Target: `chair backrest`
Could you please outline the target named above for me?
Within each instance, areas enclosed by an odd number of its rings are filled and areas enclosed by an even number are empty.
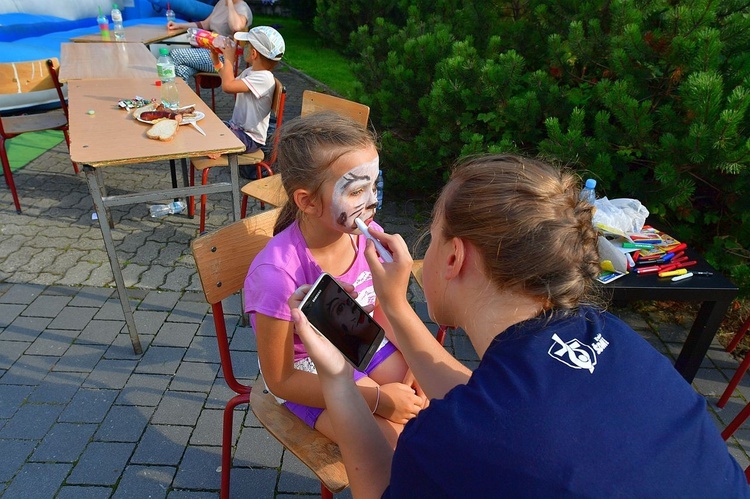
[[[60,101],[62,109],[67,119],[69,119],[68,108],[67,103],[65,97],[63,93],[62,86],[59,79],[58,68],[59,70],[59,64],[56,59],[47,59],[46,63],[50,76],[52,80]]]
[[[334,111],[350,118],[367,128],[370,108],[366,105],[345,99],[309,90],[304,90],[302,100],[301,116],[322,111]]]
[[[194,239],[191,246],[199,276],[207,302],[213,305],[242,289],[247,272],[252,261],[261,249],[262,250],[273,235],[273,228],[280,210],[274,209],[238,221]]]
[[[54,89],[56,86],[50,74],[47,64],[47,58],[33,61],[6,63],[0,63],[0,94],[10,94],[23,93]],[[59,62],[57,58],[50,59],[55,69],[59,68]]]
[[[278,132],[282,125],[285,105],[286,93],[286,89],[282,83],[278,79],[274,77],[275,83],[274,93],[272,103],[272,112],[276,119],[276,131],[274,134],[270,157],[265,161],[262,162],[268,165],[272,165],[276,162],[277,149],[277,145],[280,135]]]

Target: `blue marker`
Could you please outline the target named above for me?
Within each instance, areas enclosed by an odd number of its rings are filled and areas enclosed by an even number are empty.
[[[383,261],[389,263],[393,262],[392,254],[383,246],[381,242],[374,238],[370,233],[367,226],[365,225],[363,221],[358,218],[355,218],[355,222],[357,226],[366,238],[372,240],[377,250]]]

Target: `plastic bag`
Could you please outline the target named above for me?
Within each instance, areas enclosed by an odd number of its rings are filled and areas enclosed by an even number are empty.
[[[622,198],[610,200],[605,197],[596,200],[595,203],[596,210],[592,220],[596,224],[601,224],[618,229],[625,233],[639,232],[642,228],[650,212],[636,199]]]

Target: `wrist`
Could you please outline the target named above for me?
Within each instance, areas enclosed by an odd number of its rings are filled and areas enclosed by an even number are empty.
[[[214,67],[215,71],[219,72],[223,67],[224,65],[220,60],[218,63],[214,63]]]
[[[374,416],[376,414],[379,407],[381,394],[381,390],[379,385],[377,386],[376,387],[377,391],[375,403],[371,412]]]

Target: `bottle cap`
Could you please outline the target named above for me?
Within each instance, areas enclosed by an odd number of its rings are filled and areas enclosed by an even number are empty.
[[[585,188],[592,189],[594,189],[595,188],[597,183],[595,179],[587,179],[585,183]]]
[[[161,80],[156,80],[155,82],[155,86],[161,86],[162,83]]]
[[[118,9],[118,6],[115,2],[113,5],[113,10]]]
[[[162,55],[168,55],[169,53],[169,49],[165,47],[163,47],[159,49],[159,53]]]

